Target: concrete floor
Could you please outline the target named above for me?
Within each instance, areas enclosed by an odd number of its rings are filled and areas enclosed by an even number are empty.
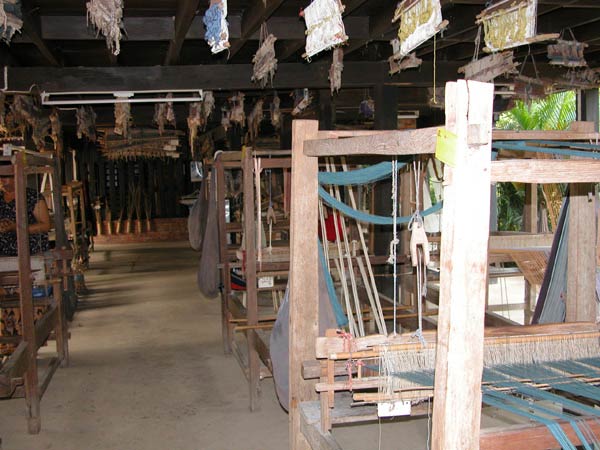
[[[0,433],[2,450],[238,450],[280,450],[288,448],[288,417],[278,404],[271,379],[262,381],[261,410],[251,413],[248,408],[248,389],[240,368],[234,358],[222,353],[219,300],[201,298],[196,286],[197,255],[184,243],[164,243],[160,244],[105,246],[95,249],[86,279],[90,294],[82,300],[71,327],[71,367],[57,371],[42,401],[42,432],[36,436],[27,435],[23,399],[0,401]],[[424,420],[345,427],[333,432],[345,450],[426,448],[427,424]]]

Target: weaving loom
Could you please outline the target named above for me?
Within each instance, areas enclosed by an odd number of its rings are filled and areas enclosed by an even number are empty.
[[[595,285],[586,281],[595,268],[587,265],[595,262],[594,237],[587,239],[593,208],[586,185],[600,179],[600,164],[593,159],[582,160],[528,159],[496,160],[491,157],[491,119],[493,87],[483,83],[463,81],[446,84],[446,128],[457,136],[453,166],[444,166],[444,213],[442,217],[438,333],[407,334],[352,337],[350,333],[330,331],[325,338],[319,338],[313,327],[314,282],[319,251],[304,237],[316,231],[318,224],[318,196],[324,197],[316,158],[346,155],[387,155],[392,158],[435,152],[437,128],[388,132],[323,132],[311,121],[294,121],[292,191],[296,202],[292,214],[290,330],[290,407],[293,449],[304,438],[314,448],[340,449],[330,431],[332,425],[377,420],[377,412],[344,405],[342,391],[352,391],[350,405],[398,402],[407,414],[427,413],[430,399],[434,398],[431,441],[433,449],[516,448],[531,449],[593,447],[600,432],[594,407],[598,393],[596,386],[600,336],[596,324],[582,323],[484,331],[489,235],[489,185],[494,182],[573,183],[572,199],[579,229],[568,236],[570,245],[580,256],[568,270],[567,320],[574,322],[595,319]],[[538,426],[505,427],[497,430],[481,430],[481,403],[536,422]],[[547,133],[538,138],[535,134],[493,132],[495,140],[539,139],[568,141],[593,139],[593,133]],[[548,406],[548,402],[559,403],[561,410]],[[314,392],[320,393],[320,402],[315,402]],[[329,201],[339,200],[333,192]],[[315,354],[321,364],[313,365]],[[538,436],[534,446],[530,435]]]

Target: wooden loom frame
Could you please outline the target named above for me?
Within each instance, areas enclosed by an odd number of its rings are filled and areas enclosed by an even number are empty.
[[[59,366],[67,367],[69,361],[67,325],[63,302],[64,279],[67,275],[64,271],[64,264],[70,256],[64,247],[66,243],[61,194],[57,183],[52,193],[58,250],[54,254],[54,258],[57,263],[63,262],[63,267],[56,267],[51,279],[45,281],[53,287],[53,297],[34,299],[32,293],[32,274],[30,258],[27,204],[26,196],[27,176],[31,174],[48,173],[53,174],[56,180],[57,160],[40,155],[34,156],[21,151],[10,158],[11,165],[0,167],[1,174],[15,176],[15,192],[18,256],[19,269],[17,274],[5,274],[4,279],[16,281],[19,287],[19,301],[15,306],[20,308],[22,331],[17,348],[0,368],[0,398],[25,397],[27,406],[28,430],[30,434],[38,434],[41,428],[40,401],[48,386],[52,377]],[[42,380],[38,381],[38,368],[37,353],[40,347],[46,343],[53,331],[56,340],[57,356],[50,359]],[[34,325],[34,308],[38,305],[49,305],[48,311]],[[11,307],[15,300],[0,298],[0,303],[6,307]],[[0,341],[7,339],[0,337]]]
[[[262,169],[283,169],[284,179],[284,191],[289,183],[291,163],[290,152],[286,150],[261,150],[248,147],[243,152],[225,152],[219,155],[214,163],[217,172],[217,202],[221,276],[222,334],[225,353],[233,353],[248,380],[250,399],[250,408],[253,412],[258,406],[259,383],[261,379],[272,376],[272,370],[269,349],[269,342],[264,341],[258,330],[269,329],[273,326],[275,316],[260,317],[258,306],[258,291],[278,289],[277,284],[272,288],[258,288],[257,283],[259,277],[273,275],[287,275],[290,261],[264,262],[261,268],[257,267],[255,238],[256,234],[255,188],[253,158],[260,158]],[[225,186],[224,171],[229,169],[241,169],[243,174],[243,184],[244,202],[243,206],[244,218],[242,223],[226,223],[225,210]],[[246,241],[245,269],[246,289],[246,308],[232,295],[230,269],[236,265],[236,249],[229,248],[227,241],[227,234],[244,232]],[[235,340],[233,334],[237,331],[244,333],[247,341],[246,356]],[[284,231],[289,229],[289,223],[279,223],[274,226],[274,231]],[[265,368],[260,367],[261,360]]]
[[[560,160],[526,160],[490,161],[493,85],[461,80],[446,86],[446,128],[457,135],[458,153],[466,156],[459,157],[456,168],[446,166],[444,218],[442,237],[441,283],[433,425],[433,449],[449,449],[502,448],[492,446],[499,438],[520,439],[529,433],[535,433],[547,439],[549,434],[543,427],[503,430],[491,436],[480,435],[481,375],[483,364],[483,316],[487,278],[487,249],[489,237],[489,186],[491,182],[508,180],[532,183],[589,183],[600,180],[600,161]],[[303,361],[314,361],[318,319],[318,264],[316,234],[317,226],[317,188],[318,156],[361,154],[405,155],[434,152],[437,128],[389,132],[353,132],[319,131],[317,121],[295,121],[293,125],[292,148],[291,282],[290,301],[290,449],[340,449],[331,433],[320,428],[320,418],[310,417],[303,406],[317,399],[314,381],[303,379]],[[587,273],[585,282],[575,285],[575,293],[569,295],[568,319],[589,320],[595,296]],[[497,132],[494,139],[588,139],[597,137],[597,133],[553,132],[513,133]],[[588,259],[591,252],[595,270],[595,245],[586,251],[585,233],[574,231],[578,266]],[[572,211],[574,220],[582,230],[592,207],[581,205],[581,212],[576,208]],[[587,191],[579,189],[576,193],[578,204],[587,201]],[[472,204],[482,205],[482,210],[475,213],[468,207]],[[465,348],[463,342],[474,343]]]

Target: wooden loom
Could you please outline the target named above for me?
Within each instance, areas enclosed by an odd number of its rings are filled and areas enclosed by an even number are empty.
[[[286,191],[289,183],[291,161],[287,150],[263,150],[246,148],[244,152],[226,152],[220,155],[214,163],[217,171],[217,202],[220,246],[220,262],[222,289],[222,322],[223,344],[226,353],[233,353],[240,365],[249,383],[250,395],[250,409],[255,410],[258,405],[259,381],[264,378],[272,376],[268,334],[276,318],[275,311],[266,311],[258,306],[259,293],[271,291],[272,295],[277,295],[277,291],[284,290],[289,267],[289,245],[286,239],[275,239],[275,245],[270,255],[263,249],[263,262],[259,266],[257,259],[256,234],[257,230],[256,215],[256,190],[254,173],[253,158],[259,158],[262,169],[283,170],[283,190]],[[226,221],[225,212],[226,189],[225,184],[225,170],[235,170],[242,169],[244,201],[243,208],[244,218],[242,222]],[[231,288],[231,276],[230,271],[233,267],[242,268],[246,283],[245,302],[241,301]],[[275,234],[287,237],[289,221],[281,217],[273,227]],[[239,236],[243,233],[245,237],[245,250],[239,250],[241,239],[230,244],[227,241],[228,236]],[[271,286],[259,287],[258,279],[262,277],[272,277],[278,281]],[[235,339],[235,332],[241,333],[246,338],[246,346],[240,346]],[[289,209],[284,200],[284,210]]]
[[[4,308],[19,308],[22,332],[20,336],[0,336],[0,343],[16,345],[15,351],[0,365],[0,398],[25,397],[27,406],[28,432],[36,435],[41,429],[40,401],[47,388],[52,377],[58,367],[68,365],[68,334],[63,299],[63,284],[68,276],[65,266],[68,259],[72,256],[65,246],[66,242],[60,192],[55,188],[52,195],[57,241],[57,250],[52,252],[54,261],[47,279],[37,283],[53,289],[53,294],[34,298],[32,291],[32,267],[30,254],[26,197],[27,175],[49,173],[54,174],[56,180],[55,160],[43,155],[36,156],[19,152],[10,158],[12,165],[0,167],[4,175],[11,175],[15,177],[15,194],[18,250],[18,271],[8,271],[0,272],[0,283],[4,286],[18,286],[18,294],[12,295],[5,291],[0,296],[0,306]],[[49,359],[41,380],[38,380],[38,351],[47,341],[53,332],[56,340],[57,356]],[[34,323],[35,307],[47,307],[46,311]]]
[[[544,429],[508,429],[492,437],[480,432],[481,378],[483,362],[484,326],[483,318],[487,275],[487,247],[489,236],[489,182],[513,180],[530,183],[589,183],[600,179],[600,163],[596,161],[560,160],[518,160],[490,161],[493,85],[460,81],[446,85],[446,127],[457,135],[459,157],[455,168],[446,167],[444,217],[442,232],[442,271],[437,341],[436,383],[434,387],[433,449],[467,449],[490,448],[496,440],[509,436],[537,435],[549,439]],[[321,449],[340,448],[327,428],[330,394],[321,395],[321,411],[315,416],[316,384],[311,376],[303,377],[303,369],[311,365],[316,356],[318,309],[316,301],[318,268],[315,234],[317,226],[317,156],[352,154],[407,155],[434,152],[436,128],[396,132],[349,132],[319,131],[315,121],[296,121],[293,126],[292,175],[290,338],[290,423],[291,449],[317,448]],[[568,321],[594,319],[595,297],[595,245],[589,246],[589,229],[582,231],[591,210],[593,219],[594,208],[588,204],[586,185],[573,185],[580,187],[575,191],[574,230],[572,241],[575,262],[569,270]],[[591,139],[591,133],[550,133],[543,135],[542,139]],[[493,134],[500,139],[534,139],[536,134],[499,132]],[[335,362],[329,359],[320,375],[325,383],[335,372]],[[349,414],[341,414],[333,422],[346,423],[354,420]],[[535,334],[535,330],[523,328],[523,332]],[[473,203],[481,207],[474,215]]]

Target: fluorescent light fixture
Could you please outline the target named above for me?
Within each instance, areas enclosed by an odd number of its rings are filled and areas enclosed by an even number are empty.
[[[415,119],[419,117],[419,110],[405,110],[403,111],[398,111],[397,116],[398,119]]]
[[[173,102],[198,102],[203,100],[203,91],[201,90],[154,90],[132,91],[99,91],[77,92],[41,92],[41,98],[42,104],[50,106],[70,105],[132,103],[150,103]],[[168,93],[172,94],[172,98],[165,98]]]

